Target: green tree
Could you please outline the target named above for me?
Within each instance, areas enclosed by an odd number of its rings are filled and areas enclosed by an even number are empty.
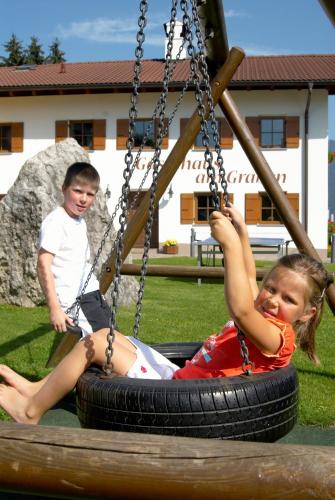
[[[3,66],[19,66],[25,63],[25,53],[21,41],[19,41],[14,32],[11,37],[7,42],[2,45],[9,56],[7,57],[0,56],[0,64]]]
[[[60,41],[56,37],[49,47],[49,54],[46,60],[46,62],[54,64],[66,61],[65,57],[64,59],[65,54],[60,48]]]
[[[45,60],[44,53],[42,46],[39,42],[38,38],[32,35],[30,43],[25,52],[25,60],[26,64],[43,64]]]

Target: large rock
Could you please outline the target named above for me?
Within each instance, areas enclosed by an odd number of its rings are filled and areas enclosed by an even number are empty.
[[[46,303],[38,281],[36,265],[37,260],[39,229],[44,218],[50,211],[63,201],[61,188],[68,166],[77,161],[90,161],[87,152],[80,147],[74,139],[67,139],[46,149],[27,161],[23,166],[14,184],[0,203],[0,303],[30,307]],[[95,256],[107,227],[110,217],[103,194],[100,189],[93,205],[87,214],[86,219],[92,256]],[[135,279],[130,277],[124,277],[120,289],[120,304],[130,304],[136,299],[137,291],[137,283]],[[115,231],[113,227],[106,240],[99,264],[105,261],[110,253],[115,235]],[[106,295],[108,300],[109,291]]]

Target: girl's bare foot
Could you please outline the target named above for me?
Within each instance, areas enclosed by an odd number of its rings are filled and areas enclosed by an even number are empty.
[[[13,387],[8,386],[4,384],[0,384],[0,405],[15,421],[19,423],[30,424],[37,424],[39,420],[40,416],[33,415],[28,412],[28,405],[29,399],[21,394]]]
[[[15,388],[22,396],[29,397],[34,395],[39,389],[39,383],[35,383],[31,382],[16,372],[6,365],[0,364],[0,375],[4,380],[5,383],[11,387]]]

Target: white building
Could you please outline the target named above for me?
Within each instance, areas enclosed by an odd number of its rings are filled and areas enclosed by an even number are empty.
[[[21,167],[28,158],[65,137],[72,136],[88,150],[91,162],[98,170],[101,176],[103,190],[112,193],[108,202],[111,214],[121,193],[128,126],[129,109],[133,70],[133,61],[112,61],[106,62],[71,63],[25,67],[0,68],[0,192],[4,196],[15,180]],[[327,248],[328,188],[328,95],[335,93],[335,55],[299,55],[295,56],[246,57],[229,86],[232,95],[277,179],[295,209],[311,240],[321,257],[325,257]],[[200,139],[189,152],[159,204],[151,246],[160,248],[166,239],[177,239],[181,253],[189,253],[191,229],[196,231],[197,239],[209,237],[208,216],[211,205],[203,148]],[[241,147],[218,109],[220,137],[229,191],[232,195],[234,204],[245,214],[251,236],[291,239]],[[151,118],[161,90],[164,60],[147,60],[142,62],[142,79],[135,134],[141,136]],[[176,142],[185,123],[196,107],[193,91],[188,91],[177,111],[162,145],[162,162],[166,158]],[[172,112],[189,72],[189,60],[182,60],[177,64],[168,98],[167,116]],[[152,157],[152,148],[148,145],[142,154],[131,181],[132,191],[136,191]],[[147,190],[151,182],[147,178],[143,188]]]

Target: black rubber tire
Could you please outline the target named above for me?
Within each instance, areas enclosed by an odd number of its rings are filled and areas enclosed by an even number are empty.
[[[98,429],[158,434],[269,442],[274,442],[288,433],[296,423],[298,403],[298,380],[295,368],[291,365],[277,371],[247,376],[186,380],[144,380],[119,377],[106,378],[98,368],[92,367],[80,377],[77,386],[77,413],[82,427]],[[195,353],[201,344],[192,343],[182,344],[161,344],[152,346],[180,366]]]

